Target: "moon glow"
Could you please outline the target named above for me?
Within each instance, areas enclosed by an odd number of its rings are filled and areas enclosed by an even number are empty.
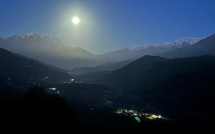
[[[80,21],[80,19],[76,16],[72,18],[72,22],[75,24],[78,24]]]

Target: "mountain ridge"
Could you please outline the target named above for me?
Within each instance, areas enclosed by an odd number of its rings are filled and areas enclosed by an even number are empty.
[[[215,56],[207,55],[195,57],[181,58],[169,59],[157,56],[151,56],[147,55],[140,58],[121,68],[103,76],[98,78],[96,82],[112,87],[119,92],[124,103],[128,105],[135,106],[144,105],[146,106],[151,105],[150,109],[151,108],[156,111],[161,110],[166,112],[170,114],[178,114],[187,113],[195,117],[197,113],[201,116],[203,112],[214,113],[211,107],[212,103],[213,105],[215,92],[214,90],[215,86],[214,82],[215,74]]]
[[[194,44],[186,47],[184,47],[174,50],[168,52],[164,52],[156,55],[168,58],[180,58],[191,57],[205,55],[215,55],[215,34],[214,34],[210,36],[206,38],[205,38]]]
[[[58,39],[54,37],[42,36],[35,34],[28,34],[20,36],[17,35],[4,39],[0,42],[0,47],[9,51],[31,58],[38,60],[57,67],[69,70],[76,67],[77,66],[88,66],[91,62],[91,64],[95,64],[95,61],[92,60],[95,55],[83,49],[79,48],[73,48],[65,45]]]
[[[15,54],[4,49],[0,48],[0,62],[1,64],[0,69],[0,73],[1,79],[3,78],[14,79],[20,81],[22,80],[25,81],[44,82],[44,78],[47,77],[46,82],[62,82],[71,78],[71,76],[65,72],[64,72],[59,69],[49,67],[41,63],[29,58]]]
[[[143,80],[147,83],[153,83],[149,81],[153,81],[156,80],[156,81],[164,79],[164,75],[166,80],[168,78],[174,76],[174,73],[186,73],[182,71],[193,72],[199,72],[194,68],[195,64],[200,69],[207,67],[207,65],[212,64],[215,66],[215,56],[207,55],[205,55],[197,57],[179,58],[171,59],[165,58],[158,56],[154,56],[146,55],[132,62],[117,70],[112,71],[105,79],[104,82],[108,82],[108,84],[113,84],[126,85],[126,87],[129,85],[137,86],[143,84]],[[206,70],[202,73],[209,71],[210,70]],[[152,78],[156,76],[156,78]]]
[[[71,47],[64,44],[57,38],[46,36],[48,35],[42,36],[34,33],[25,34],[20,36],[16,35],[6,38],[7,39],[0,38],[0,47],[2,48],[21,55],[38,60],[57,67],[62,69],[71,70],[75,68],[84,67],[96,67],[100,65],[103,65],[107,63],[114,63],[125,61],[133,61],[145,55],[157,55],[165,58],[165,54],[172,51],[176,51],[178,49],[188,48],[203,40],[208,38],[202,38],[188,37],[175,40],[174,42],[158,43],[154,45],[141,45],[130,47],[124,48],[106,53],[102,54],[93,54],[86,50],[79,47]],[[175,57],[176,58],[181,56],[174,56],[174,52],[172,56],[167,56],[167,58]],[[203,53],[206,54],[208,53]],[[107,67],[110,68],[112,67]]]
[[[105,61],[109,62],[114,60],[115,62],[120,61],[131,59],[137,59],[145,55],[157,55],[160,53],[166,52],[178,49],[178,48],[182,48],[188,46],[190,46],[205,38],[185,37],[187,38],[183,38],[175,40],[174,42],[158,43],[154,45],[141,45],[130,47],[123,48],[115,51],[110,52],[100,55],[99,59]]]

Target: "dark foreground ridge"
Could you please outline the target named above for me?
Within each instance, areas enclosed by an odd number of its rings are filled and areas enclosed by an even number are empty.
[[[113,112],[110,112],[108,108],[104,109],[93,109],[81,111],[75,108],[62,96],[54,94],[47,93],[45,89],[41,87],[34,87],[29,90],[26,95],[22,96],[21,99],[0,99],[1,111],[0,115],[1,127],[1,131],[9,133],[11,132],[34,133],[60,133],[64,134],[71,133],[95,132],[99,133],[130,132],[139,132],[143,133],[148,132],[164,132],[168,133],[177,132],[191,132],[195,131],[200,130],[205,132],[210,130],[210,121],[198,121],[198,122],[190,120],[186,121],[168,120],[159,119],[155,120],[148,120],[146,119],[139,122],[134,118],[129,117],[124,115],[120,115]]]

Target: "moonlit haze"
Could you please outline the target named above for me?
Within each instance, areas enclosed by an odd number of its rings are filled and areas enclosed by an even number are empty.
[[[73,47],[79,47],[87,50],[93,53],[98,54],[133,46],[142,45],[151,45],[164,42],[171,42],[184,37],[206,37],[214,33],[215,27],[215,19],[213,14],[215,11],[214,2],[210,0],[182,0],[178,1],[164,0],[125,0],[127,1],[117,0],[71,0],[57,1],[49,0],[41,1],[43,0],[28,1],[4,0],[0,2],[0,9],[1,15],[0,28],[1,30],[0,37],[6,38],[15,35],[13,34],[22,35],[29,33],[35,33],[41,35],[46,35],[58,38],[66,45]],[[71,20],[75,16],[79,17],[81,23],[75,24],[77,20],[76,18],[72,25]]]
[[[127,133],[136,134],[141,133],[174,133],[197,132],[211,133],[214,125],[215,83],[215,0],[0,0],[0,123],[1,121],[0,132],[15,133],[37,134],[41,133],[52,134],[93,133],[111,134],[116,133]]]

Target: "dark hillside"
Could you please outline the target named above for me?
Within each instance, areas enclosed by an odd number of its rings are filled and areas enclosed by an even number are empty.
[[[27,81],[28,80],[36,82],[40,81],[40,82],[44,81],[49,82],[61,82],[69,80],[71,76],[67,74],[64,72],[56,71],[53,69],[47,67],[38,62],[28,58],[14,54],[10,52],[3,49],[0,49],[0,65],[1,63],[0,70],[0,74],[1,78],[12,79],[23,80]]]
[[[210,115],[214,112],[212,106],[215,101],[214,99],[215,93],[215,83],[214,85],[215,77],[215,56],[204,56],[187,58],[171,59],[167,59],[155,56],[145,56],[120,69],[115,71],[114,71],[109,75],[102,80],[103,83],[112,87],[115,87],[115,90],[120,90],[123,95],[124,103],[130,104],[132,106],[141,107],[150,106],[150,109],[156,111],[168,112],[170,114],[181,114],[184,116],[185,113],[191,117],[195,115],[201,118],[202,113],[211,113],[206,116],[202,117],[209,119]],[[190,115],[192,112],[192,116]]]

